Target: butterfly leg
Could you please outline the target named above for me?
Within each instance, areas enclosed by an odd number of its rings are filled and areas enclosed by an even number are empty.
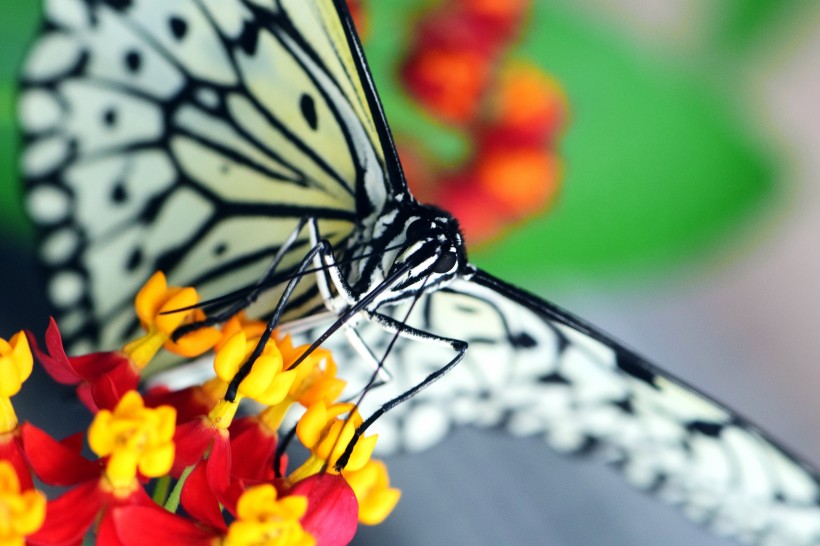
[[[289,279],[284,291],[269,320],[266,329],[255,349],[231,381],[226,392],[225,399],[231,401],[235,399],[239,384],[249,374],[255,360],[260,356],[264,347],[278,324],[285,309],[298,283],[307,273],[308,266],[312,264],[318,269],[317,274],[326,271],[329,275],[342,288],[342,292],[353,298],[336,263],[331,244],[328,240],[319,238],[315,219],[304,219],[310,227],[311,236],[316,241],[305,255],[293,276]],[[338,327],[345,327],[359,316],[359,311],[351,313],[348,317],[339,319],[336,326],[325,332],[292,366],[296,366],[308,355]],[[384,376],[386,372],[378,372],[381,366],[377,364],[377,373]]]
[[[338,315],[347,307],[353,304],[355,300],[341,271],[332,252],[317,254],[315,258],[317,285],[326,308],[330,311]],[[318,223],[315,218],[310,218],[307,223],[312,245],[314,246],[323,240],[320,234]],[[337,295],[333,295],[331,288],[331,282]]]
[[[317,254],[315,260],[321,263],[316,264],[317,273],[317,286],[327,309],[337,315],[342,315],[348,307],[356,302],[352,294],[332,252]],[[389,381],[393,378],[390,373],[381,366],[379,361],[366,344],[355,328],[356,317],[350,317],[354,319],[345,323],[345,333],[351,346],[378,374],[382,381]],[[315,246],[321,239],[318,224],[315,219],[310,219],[308,227],[312,242]],[[339,296],[334,297],[331,290],[331,282]]]
[[[308,266],[314,263],[317,256],[325,254],[332,254],[332,248],[328,240],[319,240],[307,253],[296,270],[296,274],[290,278],[279,301],[276,306],[264,332],[254,350],[230,382],[224,398],[229,401],[235,400],[239,385],[250,372],[254,363],[261,353],[279,322],[284,311],[298,283],[307,273]],[[298,360],[292,366],[296,366],[302,360]],[[303,357],[312,352],[310,348]]]
[[[464,358],[468,345],[465,341],[441,336],[422,330],[411,327],[406,324],[391,317],[375,312],[367,312],[369,318],[388,332],[392,332],[399,336],[425,343],[431,343],[448,346],[456,353],[454,357],[442,367],[431,373],[418,384],[383,404],[358,427],[352,439],[346,447],[344,454],[340,457],[337,463],[337,470],[343,469],[350,457],[357,441],[376,420],[388,411],[412,398],[425,389],[440,379],[455,367]],[[383,359],[378,369],[383,368]],[[371,383],[376,378],[374,373]],[[388,346],[388,352],[393,345]]]
[[[314,249],[322,240],[318,235],[318,226],[314,217],[302,217],[288,237],[284,240],[270,264],[258,281],[243,290],[244,296],[235,300],[230,306],[223,310],[212,314],[202,321],[181,326],[174,332],[173,338],[176,340],[185,335],[200,328],[222,323],[249,306],[256,300],[262,291],[275,283],[276,279],[275,275],[283,259],[298,242],[300,234],[308,224],[311,241],[311,245]],[[322,271],[324,264],[323,255],[328,254],[333,256],[329,243],[325,242],[328,250],[316,254],[313,259],[317,272],[317,283],[321,287],[323,278]],[[323,299],[327,300],[323,292]]]

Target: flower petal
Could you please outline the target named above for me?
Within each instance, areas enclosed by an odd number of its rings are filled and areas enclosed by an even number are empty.
[[[245,480],[271,481],[275,476],[273,464],[277,445],[276,435],[271,433],[255,418],[246,417],[234,421],[230,427],[231,447],[232,454],[231,471],[232,476]],[[284,454],[280,466],[280,474],[284,474],[287,463],[287,458]]]
[[[231,453],[229,440],[227,431],[221,432],[215,438],[209,456],[206,463],[207,477],[209,485],[214,492],[218,497],[222,496],[228,487],[231,471]]]
[[[9,462],[13,466],[19,481],[21,490],[27,490],[33,488],[33,482],[31,472],[25,459],[18,430],[10,433],[0,434],[0,460],[4,460]]]
[[[184,469],[195,464],[201,459],[213,440],[216,433],[215,429],[209,426],[204,418],[198,418],[178,426],[174,436],[174,443],[176,447],[176,451],[175,458],[172,470],[172,475],[178,477]]]
[[[160,508],[141,506],[126,506],[113,509],[111,516],[113,523],[122,542],[126,546],[142,546],[146,544],[183,544],[191,546],[210,546],[219,533],[199,526],[194,523]]]
[[[316,539],[317,543],[325,546],[346,545],[351,541],[356,531],[358,520],[358,505],[354,492],[341,475],[329,474],[316,474],[297,483],[291,490],[290,495],[302,495],[308,498],[308,511],[301,519],[302,527]]]
[[[28,461],[37,477],[45,483],[58,486],[69,486],[96,478],[101,474],[101,467],[98,462],[85,459],[80,453],[55,440],[44,431],[29,423],[24,423],[21,428],[24,450]]]
[[[101,409],[114,409],[124,394],[137,388],[139,381],[139,375],[135,368],[129,365],[127,361],[123,361],[125,365],[120,365],[110,370],[109,372],[102,375],[95,381],[91,384],[91,392],[96,406]]]
[[[34,335],[27,330],[26,334],[33,352],[36,357],[49,375],[56,381],[61,384],[72,385],[79,383],[82,378],[72,366],[64,350],[60,333],[56,323],[52,316],[50,320],[45,336],[47,352],[42,351],[39,346]]]
[[[189,475],[183,487],[181,497],[181,504],[189,515],[198,521],[220,530],[227,530],[218,501],[208,482],[208,478],[206,474],[206,465],[204,462],[197,465]]]
[[[28,542],[35,544],[79,544],[84,534],[94,521],[100,509],[105,498],[99,489],[97,481],[89,481],[67,492],[58,498],[48,503],[46,521],[39,531],[28,537]]]

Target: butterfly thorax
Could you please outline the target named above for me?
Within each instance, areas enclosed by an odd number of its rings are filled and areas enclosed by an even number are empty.
[[[395,204],[381,214],[371,230],[359,230],[357,239],[352,241],[348,251],[348,255],[364,257],[349,262],[344,273],[351,289],[351,295],[358,300],[377,289],[382,291],[369,307],[375,308],[385,303],[394,303],[412,298],[421,292],[445,285],[457,276],[467,274],[468,264],[463,239],[457,220],[448,213],[436,207],[413,202],[409,204]]]

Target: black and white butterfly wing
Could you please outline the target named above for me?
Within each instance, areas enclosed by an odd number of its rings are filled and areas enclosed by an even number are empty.
[[[153,270],[164,270],[173,284],[194,285],[208,298],[257,282],[274,254],[304,216],[316,217],[322,236],[341,248],[356,225],[367,221],[388,197],[382,148],[372,112],[381,115],[360,78],[366,71],[350,30],[332,1],[152,0],[46,0],[44,25],[25,66],[19,109],[25,145],[22,167],[27,183],[27,208],[41,231],[40,257],[48,272],[48,294],[59,315],[62,330],[73,349],[116,346],[133,334],[132,297]],[[299,284],[293,303],[300,317],[321,306],[309,277]],[[282,262],[285,270],[299,261],[307,248],[306,233]]]
[[[542,436],[552,448],[565,453],[595,453],[617,467],[631,484],[680,508],[688,517],[720,534],[753,544],[820,545],[820,483],[818,475],[733,412],[662,371],[616,341],[563,310],[479,270],[469,279],[458,279],[442,290],[423,296],[412,311],[408,325],[469,342],[466,358],[446,377],[377,422],[381,442],[388,449],[422,449],[440,440],[453,425],[499,427],[517,436]],[[400,362],[394,371],[397,385],[385,387],[399,392],[446,362],[447,352],[415,340],[404,340],[386,360]],[[403,318],[407,306],[396,306],[391,315]]]

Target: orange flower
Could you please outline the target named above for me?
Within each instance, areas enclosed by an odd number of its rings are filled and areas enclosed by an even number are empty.
[[[565,95],[559,84],[551,77],[535,66],[521,62],[514,62],[504,69],[498,87],[498,91],[493,94],[490,104],[489,116],[492,120],[489,126],[482,129],[485,137],[508,146],[512,143],[541,147],[546,147],[555,135],[563,126],[568,107]]]
[[[170,338],[176,329],[183,325],[204,320],[205,314],[200,309],[179,310],[189,308],[199,303],[199,297],[195,289],[188,287],[168,287],[166,279],[162,272],[156,272],[146,283],[135,298],[135,309],[142,326],[148,332],[145,336],[126,345],[124,352],[128,353],[137,365],[144,366],[152,359],[161,346],[183,357],[198,356],[213,347],[223,337],[216,328],[201,328],[184,336],[176,342]]]
[[[556,159],[547,151],[540,149],[502,149],[488,151],[480,156],[475,169],[477,184],[494,203],[501,207],[509,217],[514,219],[539,211],[555,194],[558,186],[559,168]]]
[[[465,123],[474,116],[479,104],[480,98],[487,85],[490,73],[489,59],[484,55],[471,49],[441,48],[424,47],[415,52],[406,62],[402,69],[402,78],[409,91],[434,115],[451,122]]]

